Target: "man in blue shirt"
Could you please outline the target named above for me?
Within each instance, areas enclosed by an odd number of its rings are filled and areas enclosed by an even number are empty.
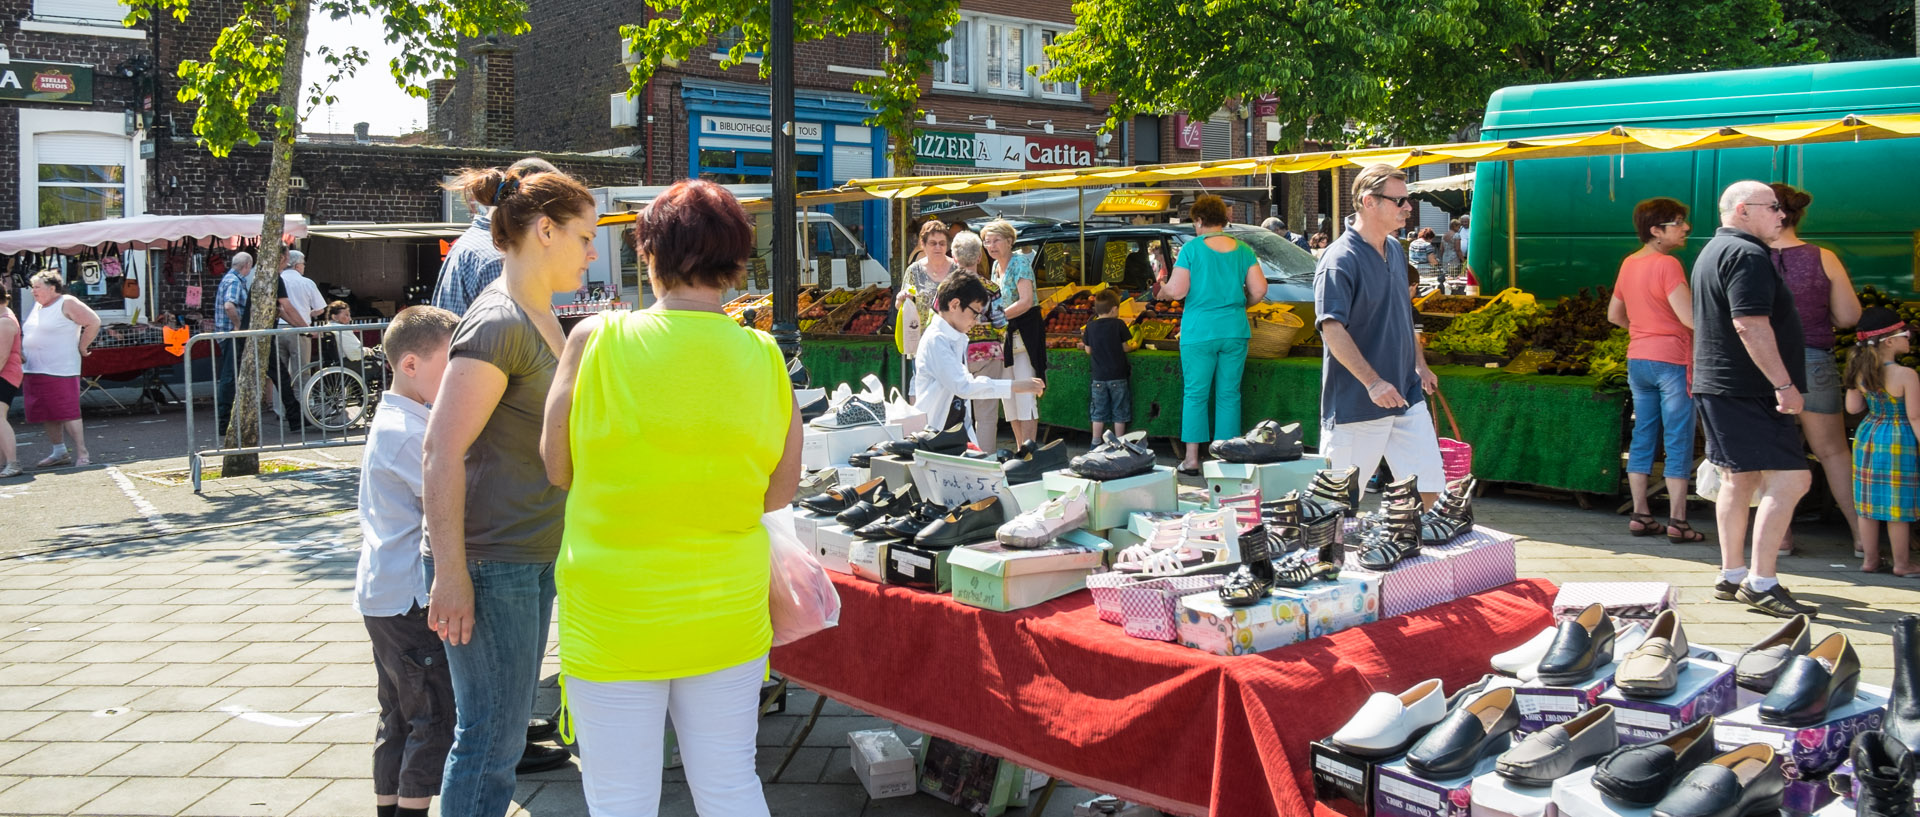
[[[249,328],[251,272],[254,263],[252,256],[240,251],[230,258],[228,268],[218,285],[214,302],[214,329],[218,332],[226,332]],[[236,390],[235,376],[240,345],[235,339],[216,340],[217,371],[216,400],[217,420],[222,437],[226,435]]]
[[[432,305],[463,316],[474,299],[501,274],[503,255],[496,247],[491,232],[491,208],[476,207],[476,214],[469,227],[454,243],[443,260],[431,300]],[[543,159],[529,157],[518,161],[509,168],[510,175],[525,172],[558,172],[555,166]]]
[[[1436,434],[1423,395],[1437,389],[1437,379],[1424,362],[1415,338],[1407,280],[1408,262],[1405,251],[1389,234],[1403,225],[1411,208],[1403,172],[1385,163],[1365,168],[1353,182],[1352,195],[1356,210],[1349,229],[1332,241],[1318,262],[1315,278],[1315,308],[1325,349],[1322,378],[1320,450],[1336,470],[1357,467],[1359,484],[1366,485],[1384,457],[1396,477],[1416,477],[1425,504],[1430,506],[1445,480]]]

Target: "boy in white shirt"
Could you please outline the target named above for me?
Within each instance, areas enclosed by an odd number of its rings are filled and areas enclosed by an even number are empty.
[[[380,713],[373,753],[377,815],[381,817],[425,817],[432,798],[439,793],[445,761],[454,737],[454,697],[444,646],[427,622],[428,591],[422,558],[425,541],[423,498],[422,445],[430,408],[448,364],[449,341],[459,319],[448,310],[419,305],[399,311],[381,338],[393,374],[366,439],[358,503],[363,541],[356,577],[354,607],[363,616],[373,647]]]
[[[974,436],[970,401],[978,399],[1005,399],[1016,393],[1041,394],[1046,385],[1038,378],[1018,380],[994,379],[973,375],[968,371],[966,353],[969,340],[967,334],[986,314],[993,296],[976,275],[955,270],[938,286],[935,297],[935,317],[920,338],[915,357],[916,368],[912,385],[916,408],[926,413],[928,428],[948,428],[952,425],[951,412],[958,409],[966,419],[970,437]],[[982,450],[990,449],[993,442],[974,439],[974,444]]]

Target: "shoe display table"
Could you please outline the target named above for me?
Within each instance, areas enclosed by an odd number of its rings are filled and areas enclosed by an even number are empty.
[[[1628,430],[1628,393],[1600,391],[1597,378],[1510,374],[1497,369],[1450,365],[1433,367],[1461,425],[1464,438],[1474,446],[1474,474],[1485,482],[1512,482],[1566,490],[1611,494],[1619,492]],[[1242,391],[1243,415],[1247,428],[1262,419],[1301,423],[1305,444],[1317,444],[1321,358],[1315,357],[1246,360]],[[1155,438],[1178,437],[1183,387],[1177,352],[1137,351],[1129,354],[1135,423],[1128,428],[1147,431]],[[900,360],[889,338],[864,341],[806,339],[801,354],[815,384],[857,383],[864,374],[878,374],[888,386],[900,386]],[[1048,389],[1039,402],[1041,423],[1083,430],[1089,428],[1090,369],[1087,356],[1078,350],[1048,350]]]
[[[1099,619],[1090,595],[1078,593],[1004,614],[961,605],[952,598],[833,574],[842,603],[841,625],[772,652],[772,667],[796,683],[865,712],[987,752],[1044,773],[1174,814],[1306,817],[1314,811],[1307,746],[1333,731],[1375,691],[1397,691],[1432,677],[1452,689],[1481,678],[1493,654],[1513,648],[1551,623],[1552,583],[1534,578],[1264,653],[1228,657],[1129,636]]]

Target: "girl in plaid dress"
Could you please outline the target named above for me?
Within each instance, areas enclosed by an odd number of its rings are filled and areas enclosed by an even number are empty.
[[[1853,450],[1855,504],[1861,521],[1860,539],[1864,553],[1863,572],[1882,572],[1878,522],[1885,522],[1893,558],[1892,572],[1904,578],[1920,574],[1909,562],[1910,524],[1920,512],[1920,442],[1914,433],[1920,418],[1920,375],[1894,361],[1911,348],[1910,331],[1892,310],[1875,306],[1864,311],[1856,327],[1856,346],[1849,357],[1845,376],[1847,412],[1868,413],[1856,431]]]

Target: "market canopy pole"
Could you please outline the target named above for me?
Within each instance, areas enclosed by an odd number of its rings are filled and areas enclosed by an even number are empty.
[[[796,231],[797,192],[794,121],[795,115],[793,64],[793,0],[771,0],[770,55],[773,62],[771,97],[773,160],[772,209],[773,213],[772,282],[773,336],[787,358],[792,359],[799,354],[800,336],[797,323],[798,271],[797,263],[798,237]]]
[[[1505,205],[1506,215],[1509,287],[1517,288],[1517,230],[1516,195],[1517,179],[1515,175],[1515,162],[1510,159],[1505,161],[1506,183],[1506,200]]]

